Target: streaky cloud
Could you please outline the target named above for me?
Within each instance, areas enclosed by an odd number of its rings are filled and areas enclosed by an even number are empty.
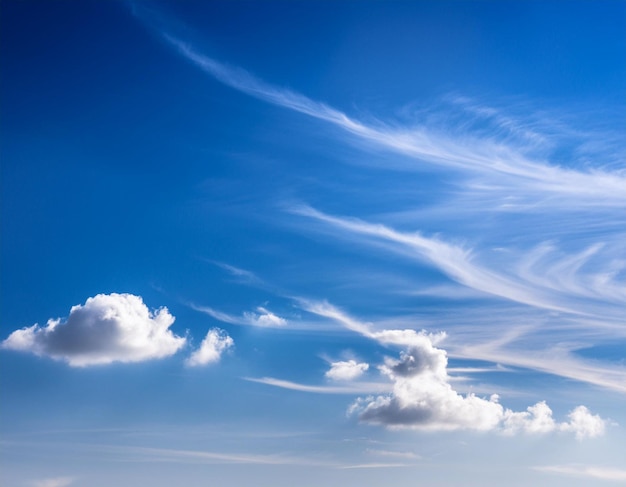
[[[284,327],[288,324],[287,320],[275,314],[263,307],[257,307],[256,312],[245,312],[240,316],[228,314],[207,306],[200,306],[192,303],[188,305],[193,309],[197,311],[208,315],[219,321],[230,324],[271,328],[280,328]]]
[[[358,382],[348,384],[341,386],[326,386],[308,385],[285,380],[278,379],[270,377],[257,378],[245,377],[245,380],[296,391],[321,394],[332,394],[349,395],[386,392],[390,390],[390,385],[386,383]]]
[[[236,90],[274,105],[286,108],[332,124],[368,143],[406,156],[418,163],[425,163],[453,168],[463,172],[487,176],[492,181],[483,185],[483,189],[506,187],[522,195],[529,190],[537,195],[552,194],[566,201],[576,200],[579,205],[625,207],[626,203],[626,177],[619,172],[594,169],[585,172],[549,164],[544,159],[536,160],[530,159],[519,147],[507,145],[506,141],[490,138],[482,138],[465,135],[456,137],[431,131],[425,126],[399,128],[381,123],[369,125],[349,117],[343,112],[293,91],[276,87],[254,76],[243,69],[229,66],[201,53],[190,44],[160,26],[156,28],[164,40],[186,59],[218,81]]]
[[[329,215],[304,204],[288,206],[289,212],[321,222],[343,231],[348,235],[361,235],[373,240],[364,240],[366,245],[381,241],[393,245],[392,251],[403,253],[410,251],[407,256],[425,260],[453,280],[469,288],[497,297],[543,309],[590,316],[601,313],[614,320],[621,315],[621,307],[626,304],[626,294],[615,279],[621,269],[612,263],[597,274],[578,276],[578,271],[603,245],[597,244],[574,256],[563,258],[549,265],[543,262],[541,276],[534,272],[535,264],[547,250],[531,252],[516,268],[511,269],[508,275],[480,263],[474,250],[433,237],[427,237],[418,232],[401,232],[381,223],[371,223],[358,219]],[[591,281],[591,286],[583,284]],[[580,300],[584,297],[590,301]]]
[[[535,470],[543,472],[568,476],[582,478],[610,481],[626,481],[626,469],[600,466],[573,464],[574,465],[548,465],[531,467]]]

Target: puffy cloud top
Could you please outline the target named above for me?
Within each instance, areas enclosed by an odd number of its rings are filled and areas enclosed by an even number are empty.
[[[187,338],[174,335],[169,329],[175,319],[165,307],[150,311],[139,295],[111,293],[113,294],[100,294],[87,299],[84,305],[73,306],[66,321],[59,319],[50,319],[45,327],[41,327],[37,324],[13,332],[2,344],[2,348],[29,352],[59,360],[63,360],[74,366],[85,366],[107,364],[114,362],[136,362],[166,357],[175,354],[185,343]]]

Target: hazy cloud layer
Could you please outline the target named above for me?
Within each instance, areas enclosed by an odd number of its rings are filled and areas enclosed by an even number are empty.
[[[35,481],[33,484],[34,487],[66,487],[70,485],[74,482],[73,478],[69,477],[57,477]]]
[[[234,345],[233,339],[223,330],[216,328],[209,330],[209,331],[198,349],[186,360],[186,364],[191,367],[206,365],[219,362],[223,353]]]
[[[67,319],[50,319],[43,328],[37,324],[13,332],[2,344],[3,348],[34,353],[34,354],[68,362],[71,366],[85,366],[107,364],[114,362],[135,362],[166,357],[175,354],[186,342],[186,338],[174,335],[169,329],[175,319],[165,307],[150,312],[140,296],[113,293],[108,295],[100,294],[87,299],[84,305],[73,306]]]

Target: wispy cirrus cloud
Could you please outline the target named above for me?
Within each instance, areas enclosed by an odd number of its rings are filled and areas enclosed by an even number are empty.
[[[390,390],[390,384],[381,382],[354,382],[339,386],[317,385],[310,385],[269,377],[257,378],[247,377],[246,380],[285,389],[303,392],[323,394],[338,394],[343,395],[368,394],[387,392]]]
[[[414,207],[422,201],[406,197],[404,209],[357,218],[330,215],[306,205],[291,205],[287,211],[333,230],[333,245],[337,245],[337,236],[376,250],[376,257],[394,253],[428,264],[447,278],[490,302],[481,315],[487,323],[493,301],[523,314],[509,319],[503,332],[486,323],[470,341],[452,340],[448,351],[455,357],[484,360],[537,370],[624,392],[625,370],[618,364],[597,363],[574,354],[591,335],[624,338],[622,311],[626,303],[625,270],[619,226],[626,203],[626,176],[622,164],[616,164],[608,150],[595,153],[608,159],[589,160],[575,137],[557,122],[549,128],[536,117],[530,122],[461,96],[450,101],[463,109],[459,119],[450,121],[449,113],[437,114],[446,123],[431,123],[435,117],[422,113],[409,123],[385,122],[372,117],[362,120],[297,92],[277,87],[242,69],[215,60],[163,21],[155,29],[178,54],[219,82],[249,96],[321,121],[372,155],[393,154],[393,158],[370,157],[369,165],[406,171],[444,168],[448,186],[440,204],[430,211],[434,220],[438,210],[457,225],[444,232],[421,226],[418,217],[429,211]],[[453,389],[446,367],[433,361],[427,371],[413,367],[427,356],[437,356],[444,334],[422,333],[412,329],[397,329],[361,322],[326,302],[293,298],[304,310],[340,323],[345,328],[387,346],[405,347],[400,359],[378,366],[394,387],[393,393],[354,404],[362,420],[426,429],[478,429],[520,432],[572,431],[578,437],[599,435],[606,422],[581,406],[573,410],[567,420],[557,423],[546,403],[540,402],[519,413],[503,408],[495,396],[489,399],[460,395]],[[195,308],[230,324],[280,326],[265,308],[256,309],[259,314],[230,315],[211,308]],[[322,392],[321,386],[309,386],[265,377],[257,381],[296,390]],[[482,225],[484,212],[490,212],[492,226]],[[342,214],[364,214],[357,207]],[[540,313],[541,317],[530,324],[522,323]],[[367,198],[373,188],[366,188],[362,195]],[[341,369],[357,371],[352,364]],[[557,146],[567,138],[567,147]]]
[[[517,268],[509,269],[494,269],[479,262],[479,256],[473,249],[449,243],[439,238],[425,236],[417,232],[401,232],[382,224],[366,222],[355,218],[344,218],[326,214],[305,204],[289,207],[290,212],[327,224],[350,235],[367,237],[362,243],[371,245],[381,241],[393,245],[390,250],[426,261],[457,282],[475,290],[513,301],[550,310],[587,315],[598,311],[598,307],[591,303],[591,312],[581,305],[580,298],[592,298],[610,302],[601,307],[600,312],[612,311],[614,316],[619,316],[619,309],[626,301],[626,295],[616,278],[622,269],[612,260],[604,267],[584,276],[579,275],[580,270],[603,244],[596,244],[573,256],[565,256],[557,260],[552,259],[549,266],[544,258],[546,253],[555,251],[554,247],[541,247],[523,257]],[[538,261],[542,263],[540,275],[537,271]],[[585,286],[582,282],[593,283]]]
[[[164,40],[186,59],[218,81],[245,94],[275,105],[324,121],[375,147],[385,149],[404,156],[410,161],[404,166],[409,170],[424,164],[447,167],[468,175],[480,176],[486,178],[479,184],[483,191],[513,192],[524,200],[527,192],[551,195],[551,199],[543,201],[548,205],[565,205],[574,200],[580,205],[612,207],[626,207],[626,196],[623,189],[626,184],[626,177],[621,172],[601,169],[579,170],[551,164],[546,156],[529,156],[520,144],[513,144],[505,138],[477,133],[449,134],[431,129],[425,124],[413,124],[409,127],[403,127],[378,121],[368,124],[353,118],[334,108],[293,91],[274,86],[241,69],[220,62],[204,54],[191,44],[168,31],[161,22],[156,28]],[[509,130],[522,131],[509,120],[500,116],[496,122]],[[538,139],[539,135],[526,130],[526,137]],[[144,20],[150,24],[151,20],[144,15]],[[482,107],[482,114],[489,110]],[[474,107],[474,111],[481,112],[479,108]]]
[[[219,321],[230,324],[237,325],[257,326],[258,327],[277,328],[284,327],[288,324],[287,320],[275,314],[263,307],[257,307],[255,312],[245,312],[240,316],[225,313],[208,306],[200,306],[190,303],[190,307],[195,310],[208,315]]]

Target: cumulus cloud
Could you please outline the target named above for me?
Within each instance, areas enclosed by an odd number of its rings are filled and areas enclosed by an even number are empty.
[[[175,319],[165,307],[150,311],[139,295],[111,293],[113,294],[100,294],[87,299],[84,305],[73,306],[67,319],[50,319],[43,328],[37,324],[13,332],[1,345],[6,349],[24,351],[65,361],[72,366],[85,366],[107,364],[114,362],[135,362],[166,357],[175,354],[185,343],[187,338],[177,336],[169,330]]]
[[[571,432],[579,439],[601,435],[605,430],[606,421],[596,415],[592,415],[586,407],[580,405],[569,414],[569,421],[558,423],[553,419],[552,411],[545,402],[540,402],[519,413],[502,407],[496,394],[487,399],[471,394],[464,396],[456,392],[451,385],[447,370],[447,355],[445,350],[436,347],[430,335],[409,330],[387,330],[374,334],[383,341],[394,343],[409,343],[408,349],[402,352],[399,359],[387,358],[379,370],[393,382],[392,394],[360,398],[350,407],[349,412],[358,414],[360,420],[393,428],[406,428],[428,430],[454,430],[461,429],[485,431],[499,431],[505,434],[527,433],[538,434],[560,431]],[[434,335],[435,339],[440,339],[441,335]]]
[[[198,349],[185,361],[188,366],[199,366],[206,365],[218,362],[221,358],[222,353],[234,345],[234,341],[225,331],[218,328],[214,328],[209,331]]]
[[[325,374],[326,377],[333,380],[343,380],[343,381],[356,379],[369,369],[369,364],[365,363],[358,363],[354,360],[352,360],[335,362],[331,363],[331,367]]]

